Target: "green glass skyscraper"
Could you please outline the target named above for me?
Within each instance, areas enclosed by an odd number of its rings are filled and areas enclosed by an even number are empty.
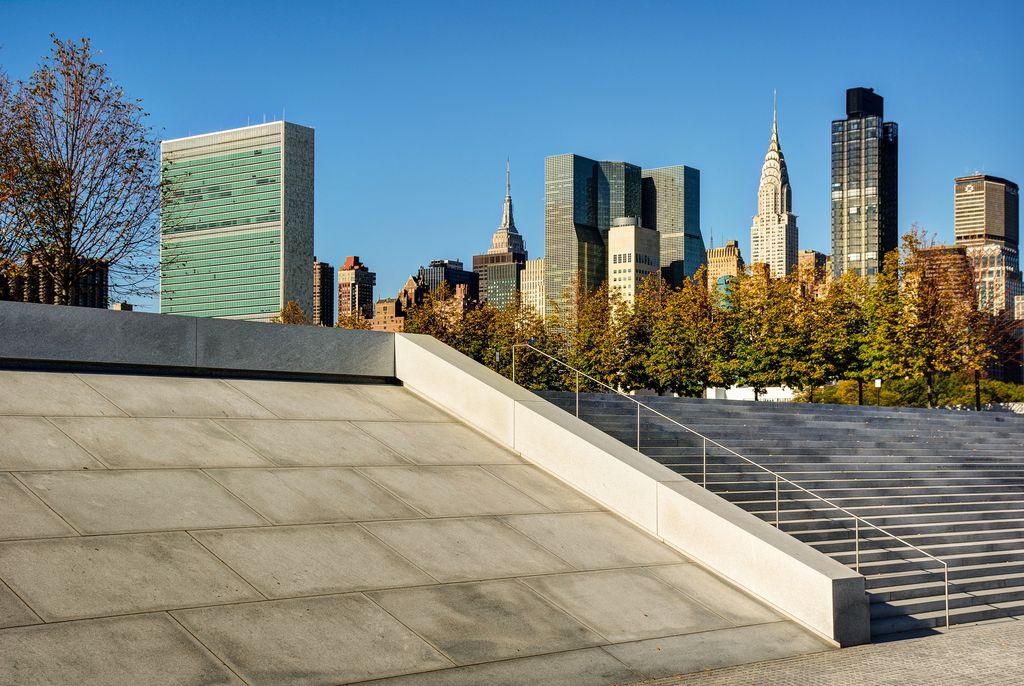
[[[313,211],[314,133],[312,129],[282,121],[161,142],[161,174],[167,190],[161,209],[161,255],[160,312],[196,316],[270,320],[290,301],[296,301],[308,315],[312,313]]]

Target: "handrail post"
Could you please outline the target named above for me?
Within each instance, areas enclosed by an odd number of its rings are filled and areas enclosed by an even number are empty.
[[[706,436],[703,440],[703,473],[702,484],[704,488],[707,488],[707,441]]]
[[[640,453],[640,413],[641,405],[638,401],[637,406],[637,431],[636,450]]]
[[[775,473],[775,524],[777,528],[780,528],[780,515],[779,492],[779,475]]]
[[[950,626],[949,609],[949,588],[948,567],[947,563],[943,562],[944,570],[945,598],[945,623],[947,630]]]
[[[517,346],[513,345],[512,350],[512,379],[513,383],[516,383],[516,350]]]
[[[859,518],[854,517],[855,527],[855,535],[854,539],[855,545],[855,571],[859,572],[860,568],[859,557],[860,550],[859,541]]]
[[[576,417],[578,418],[580,414],[579,405],[580,381],[580,374],[579,370],[576,370]]]

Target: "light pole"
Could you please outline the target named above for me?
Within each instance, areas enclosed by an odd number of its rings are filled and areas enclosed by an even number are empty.
[[[874,384],[876,392],[876,406],[880,406],[880,391],[882,383],[882,380],[878,378],[874,379]]]

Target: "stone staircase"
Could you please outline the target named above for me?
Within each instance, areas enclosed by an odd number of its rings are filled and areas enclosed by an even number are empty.
[[[958,624],[1002,620],[1024,614],[1024,417],[998,412],[982,413],[889,408],[714,401],[643,396],[640,401],[948,563],[950,622]],[[871,595],[872,636],[927,630],[945,625],[944,583],[941,565],[878,531],[860,527],[860,567]],[[855,566],[854,523],[847,515],[782,481],[778,516],[781,529],[851,567]],[[773,524],[776,518],[774,477],[711,445],[707,447],[707,488]],[[700,484],[704,478],[702,439],[647,411],[641,411],[641,452]],[[630,400],[610,394],[591,393],[580,397],[580,417],[627,444],[636,445],[636,408]],[[543,392],[542,396],[574,414],[577,402],[573,393]]]

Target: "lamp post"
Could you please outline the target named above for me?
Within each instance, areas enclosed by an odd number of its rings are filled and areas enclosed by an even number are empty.
[[[876,406],[880,406],[880,391],[882,383],[882,380],[878,378],[874,379],[874,384],[876,392]]]

